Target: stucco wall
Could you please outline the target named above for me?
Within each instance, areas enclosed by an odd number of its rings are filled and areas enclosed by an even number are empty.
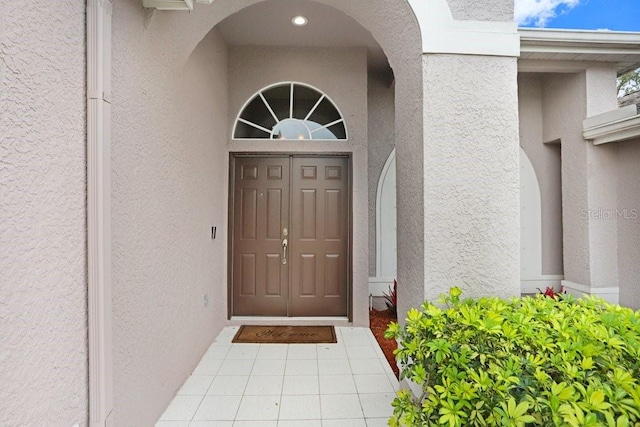
[[[398,171],[398,251],[399,311],[404,312],[413,306],[419,306],[424,298],[423,196],[423,188],[422,87],[421,34],[414,14],[406,0],[319,0],[319,2],[337,8],[353,18],[373,35],[385,52],[396,77],[395,137],[398,163],[401,167]],[[215,24],[236,11],[255,3],[260,0],[246,0],[242,2],[228,1],[218,1],[209,6],[197,5],[197,13],[187,14],[157,14],[153,19],[158,25],[173,30],[158,37],[157,43],[163,43],[179,57],[187,54]],[[180,34],[179,38],[172,37],[173,34]]]
[[[459,286],[464,289],[466,296],[495,295],[506,297],[518,295],[520,291],[519,268],[520,221],[519,216],[519,150],[516,59],[512,58],[441,55],[424,55],[424,162],[425,296],[432,301],[452,286]]]
[[[175,59],[172,42],[159,42],[170,30],[155,15],[145,23],[146,13],[138,0],[116,1],[113,19],[113,262],[114,426],[144,426],[153,425],[219,331],[226,316],[226,202],[224,190],[226,186],[227,84],[226,44],[215,31],[210,33],[196,49],[186,63]],[[211,226],[218,226],[217,240],[211,240]],[[163,19],[183,19],[179,14],[164,14]],[[206,294],[209,300],[208,306],[203,302]]]
[[[640,140],[637,139],[618,144],[618,157],[617,208],[621,211],[623,216],[618,218],[618,260],[620,295],[620,300],[623,305],[636,309],[640,309],[640,253]]]
[[[615,87],[615,71],[611,66],[590,67],[579,73],[546,75],[543,80],[543,103],[544,141],[561,140],[562,148],[562,174],[564,254],[565,280],[593,288],[618,286],[617,235],[617,218],[602,218],[597,213],[602,210],[611,211],[617,206],[616,195],[617,182],[616,147],[612,145],[595,146],[585,141],[582,134],[584,119],[616,108]]]
[[[617,181],[617,146],[609,144],[595,146],[590,143],[585,145],[587,153],[588,209],[592,212],[599,209],[614,210],[617,203],[616,193]],[[618,224],[618,218],[608,219],[593,218],[589,222],[589,247],[591,263],[590,270],[592,287],[618,287],[618,260],[616,235]],[[588,68],[585,74],[585,79],[587,96],[586,113],[589,117],[617,109],[616,69],[612,66],[601,65]]]
[[[540,188],[541,202],[542,234],[542,274],[559,275],[563,274],[562,241],[562,218],[561,165],[560,144],[551,144],[543,139],[543,116],[542,109],[543,99],[542,95],[543,91],[542,77],[535,74],[519,74],[518,79],[519,96],[520,138],[520,143],[534,167]]]
[[[369,277],[376,277],[376,201],[377,189],[381,173],[385,163],[394,146],[395,119],[394,94],[394,86],[389,84],[387,77],[373,74],[369,76],[368,89],[368,169],[369,181],[368,185],[369,205],[369,226],[368,230],[369,238]]]
[[[449,7],[454,19],[459,20],[494,21],[513,21],[514,17],[514,5],[512,0],[448,0]]]
[[[231,46],[229,50],[229,129],[231,129],[238,113],[245,102],[258,91],[271,84],[286,81],[297,81],[312,85],[328,95],[341,111],[347,127],[349,141],[318,142],[314,141],[252,141],[230,140],[229,151],[234,152],[256,151],[261,152],[329,152],[352,153],[353,261],[353,313],[354,325],[368,325],[368,210],[367,133],[367,54],[365,48],[280,48],[244,46]]]
[[[210,223],[220,217],[214,210],[203,231],[176,230],[178,222],[167,218],[167,193],[176,187],[159,171],[162,166],[179,164],[163,154],[174,148],[172,138],[186,139],[196,131],[186,123],[205,123],[211,143],[228,136],[226,117],[223,126],[212,120],[206,109],[215,109],[218,103],[201,106],[175,103],[176,93],[203,88],[185,81],[181,70],[195,48],[214,26],[227,16],[258,1],[217,1],[209,6],[197,4],[194,13],[145,12],[137,0],[124,0],[115,3],[114,24],[114,97],[120,99],[114,111],[114,191],[122,192],[114,202],[114,317],[118,319],[114,325],[116,377],[116,422],[124,420],[138,425],[148,423],[168,402],[176,388],[188,375],[192,359],[197,359],[207,340],[216,330],[217,319],[210,320],[211,333],[204,327],[199,331],[181,327],[200,312],[181,302],[194,297],[201,305],[203,292],[191,292],[186,286],[178,296],[174,287],[166,284],[177,277],[197,288],[198,281],[188,280],[193,277],[210,277],[207,270],[194,274],[200,264],[195,261],[188,272],[175,267],[175,259],[189,263],[191,251],[179,252],[186,238],[198,243],[201,236],[208,236]],[[405,0],[320,0],[345,12],[370,31],[385,50],[396,75],[396,92],[401,108],[396,110],[396,138],[404,146],[397,152],[407,171],[422,171],[420,33],[410,8]],[[403,223],[399,235],[407,237],[399,243],[399,270],[407,283],[400,293],[401,310],[422,300],[423,291],[422,258],[422,175],[413,173],[410,180],[405,176],[398,177],[403,185],[398,195]],[[363,186],[361,233],[365,236],[367,229],[366,179]],[[200,196],[215,198],[215,206],[226,206],[226,199],[200,190],[208,187],[199,185]],[[209,256],[211,270],[219,267],[215,253],[201,251],[197,256]],[[171,205],[178,221],[185,210],[179,206]],[[197,343],[188,348],[180,344],[198,335]],[[211,73],[207,81],[224,83],[225,79]],[[227,299],[216,296],[210,298],[212,305]],[[366,170],[366,156],[362,156],[359,170]],[[361,269],[366,282],[367,255]],[[223,316],[226,309],[215,307],[213,312]],[[220,283],[214,288],[226,292],[226,283]],[[216,188],[217,184],[212,176],[209,187]],[[226,236],[219,236],[215,251]],[[367,243],[356,249],[366,253]],[[159,188],[158,183],[169,185],[169,189]],[[205,159],[211,156],[192,151]],[[136,410],[148,417],[142,420]],[[190,151],[184,146],[183,157]],[[216,159],[226,159],[223,152]],[[366,317],[366,311],[355,316]],[[157,357],[152,364],[144,363]],[[226,188],[226,182],[218,186]]]
[[[0,296],[0,426],[21,426],[86,424],[88,411],[87,324],[86,303],[86,247],[85,0],[61,0],[54,2],[41,1],[27,6],[19,2],[0,2]]]
[[[590,255],[588,245],[589,238],[588,219],[584,217],[583,210],[588,208],[587,183],[588,182],[586,144],[582,136],[582,122],[586,115],[586,77],[584,72],[573,74],[550,74],[543,77],[543,141],[561,140],[562,160],[562,175],[563,255],[565,280],[586,285],[590,285]]]

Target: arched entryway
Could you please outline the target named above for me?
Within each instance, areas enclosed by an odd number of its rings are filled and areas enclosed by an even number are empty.
[[[300,153],[299,142],[276,142],[277,148],[252,141],[232,141],[232,124],[243,103],[260,89],[282,81],[300,81],[322,90],[338,105],[348,124],[348,140],[329,145],[321,140],[305,147],[305,152],[348,155],[352,158],[352,284],[351,301],[361,302],[351,308],[354,325],[366,324],[368,317],[368,242],[369,182],[368,164],[369,122],[368,110],[369,46],[359,43],[342,47],[327,39],[306,40],[302,45],[288,44],[275,46],[230,44],[226,41],[219,24],[241,11],[277,2],[252,0],[218,0],[209,6],[198,5],[192,14],[147,11],[135,0],[114,3],[113,37],[113,142],[112,159],[114,196],[113,209],[113,323],[114,339],[113,356],[115,423],[149,424],[139,412],[152,413],[173,393],[197,358],[227,320],[228,203],[229,153]],[[297,15],[304,6],[328,9],[367,32],[378,47],[375,55],[386,58],[390,71],[373,76],[392,90],[393,143],[398,158],[398,280],[405,285],[399,290],[401,310],[419,303],[424,296],[422,82],[421,31],[407,0],[326,0],[317,2],[291,1],[285,5]],[[334,67],[343,77],[330,81],[316,71],[322,67]],[[267,66],[260,68],[242,67],[248,59]],[[263,60],[279,49],[281,62]],[[365,97],[350,96],[356,87]],[[280,30],[275,26],[266,26],[273,34]],[[254,29],[245,26],[243,34],[251,34]],[[161,383],[154,373],[164,372]],[[153,396],[144,391],[150,388],[156,391]]]
[[[300,81],[326,92],[340,107],[350,125],[348,140],[330,143],[307,141],[303,144],[295,141],[262,144],[234,138],[230,129],[227,150],[230,157],[235,153],[254,153],[271,155],[275,153],[344,154],[351,156],[351,189],[350,272],[349,319],[356,324],[366,323],[369,292],[368,279],[371,266],[367,252],[358,248],[371,248],[376,236],[369,233],[370,210],[376,205],[366,198],[371,187],[376,187],[379,171],[372,170],[369,158],[375,156],[375,150],[386,150],[386,145],[377,143],[378,129],[370,133],[372,126],[370,111],[376,108],[392,110],[390,145],[396,148],[400,170],[398,174],[398,279],[405,284],[400,293],[400,305],[418,305],[424,296],[422,203],[423,195],[421,64],[420,32],[411,7],[403,2],[392,7],[387,2],[372,8],[371,3],[324,1],[318,2],[271,0],[259,2],[248,2],[240,9],[236,3],[219,2],[217,10],[229,15],[215,24],[200,22],[203,16],[198,15],[194,27],[203,37],[186,63],[194,62],[201,46],[217,38],[226,42],[228,103],[227,122],[231,130],[236,115],[247,100],[260,89],[284,80]],[[389,105],[375,105],[369,93],[372,80],[383,81],[392,95]],[[309,22],[304,28],[297,28],[290,24],[294,15],[305,15]],[[227,292],[227,312],[232,315],[232,292]],[[402,26],[408,31],[399,32],[392,27],[404,19],[408,22]],[[395,18],[393,23],[379,19],[386,13]],[[213,14],[213,8],[202,9],[202,15]]]

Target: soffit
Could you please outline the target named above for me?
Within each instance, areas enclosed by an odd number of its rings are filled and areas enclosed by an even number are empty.
[[[218,28],[226,42],[230,45],[287,46],[302,47],[364,47],[368,48],[369,66],[373,71],[382,71],[388,68],[387,59],[383,51],[372,35],[355,20],[337,9],[316,2],[289,0],[270,0],[250,6],[227,18],[219,24]],[[304,15],[308,20],[308,24],[302,27],[295,27],[290,20],[297,15]]]
[[[599,31],[561,30],[539,29],[519,29],[521,44],[521,59],[530,60],[540,60],[559,61],[602,62],[615,63],[618,72],[622,73],[640,67],[640,33]]]

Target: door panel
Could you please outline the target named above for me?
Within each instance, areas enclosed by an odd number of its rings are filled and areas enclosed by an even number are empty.
[[[289,175],[289,157],[282,158],[235,158],[235,180],[233,214],[233,265],[232,270],[233,306],[233,315],[241,315],[286,316],[289,296],[288,265],[283,264],[282,229],[288,226],[290,182]]]
[[[291,234],[291,306],[290,315],[295,316],[347,316],[348,264],[348,202],[348,159],[338,157],[294,157],[292,163]]]
[[[349,185],[348,159],[343,157],[311,157],[289,156],[285,157],[239,157],[235,159],[233,212],[232,261],[233,315],[274,316],[346,316],[348,312]],[[286,264],[284,264],[283,239],[288,241]]]

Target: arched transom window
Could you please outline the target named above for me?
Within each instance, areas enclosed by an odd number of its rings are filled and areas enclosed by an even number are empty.
[[[311,86],[295,82],[287,82],[270,86],[260,91],[247,102],[241,111],[236,121],[233,132],[233,139],[273,139],[296,140],[347,140],[347,132],[343,117],[338,109],[328,96]]]

